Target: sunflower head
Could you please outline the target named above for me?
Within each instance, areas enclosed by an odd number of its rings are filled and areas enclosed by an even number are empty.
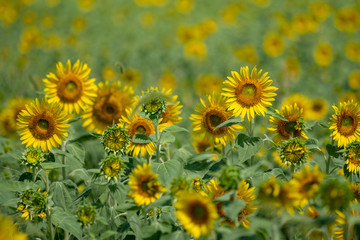
[[[317,98],[319,99],[312,100],[311,103],[310,113],[308,117],[313,120],[321,120],[327,115],[328,111],[328,106],[325,100],[321,98]]]
[[[22,212],[22,218],[24,218],[27,220],[30,218],[32,221],[33,217],[37,217],[46,218],[46,214],[45,213],[48,203],[48,201],[47,196],[48,196],[47,192],[40,193],[40,189],[37,191],[30,189],[23,191],[20,195],[18,205],[18,210]]]
[[[233,111],[235,116],[240,116],[244,119],[246,115],[249,120],[254,118],[256,114],[264,116],[267,111],[266,107],[272,105],[271,102],[275,100],[276,93],[273,92],[279,88],[271,86],[272,80],[270,80],[266,73],[261,75],[262,71],[263,70],[257,71],[256,67],[253,68],[250,75],[248,67],[241,67],[240,74],[235,71],[232,71],[232,77],[228,77],[228,80],[224,81],[225,88],[223,88],[223,96],[227,97],[226,105],[229,109]]]
[[[304,143],[300,140],[296,138],[292,138],[286,142],[281,145],[279,149],[279,153],[281,161],[286,165],[298,166],[305,162],[307,157],[307,149]]]
[[[358,140],[357,140],[347,145],[346,149],[345,154],[346,165],[344,167],[350,172],[360,173],[360,141]]]
[[[122,173],[123,173],[125,165],[124,164],[120,157],[113,155],[109,155],[111,156],[107,156],[100,164],[100,174],[104,176],[108,181],[115,181],[119,179],[117,178],[120,178]]]
[[[222,167],[220,174],[219,180],[220,186],[226,190],[236,190],[241,180],[240,172],[240,168],[236,166],[232,165],[226,165]]]
[[[17,125],[19,131],[21,136],[22,143],[28,147],[31,145],[36,148],[40,147],[43,152],[50,151],[52,146],[57,147],[61,144],[65,137],[69,136],[68,135],[66,127],[71,126],[65,122],[69,121],[67,113],[62,110],[60,105],[56,103],[49,103],[43,99],[40,103],[37,98],[35,101],[28,105],[27,104],[26,110],[22,110],[18,116]]]
[[[166,101],[169,97],[165,94],[161,92],[156,89],[151,89],[144,93],[138,103],[142,105],[142,111],[151,119],[159,119],[166,108]]]
[[[40,149],[32,147],[30,147],[25,150],[21,159],[21,162],[26,165],[29,166],[36,167],[40,166],[40,165],[45,159],[43,152]]]
[[[166,190],[157,179],[158,175],[153,173],[149,164],[144,163],[142,166],[138,164],[137,168],[133,169],[132,173],[129,177],[130,179],[129,183],[130,187],[130,191],[129,196],[133,197],[135,202],[139,206],[144,204],[148,205],[153,202],[157,199],[160,198],[160,194],[166,192]]]
[[[84,226],[90,225],[94,223],[96,216],[95,207],[90,205],[82,205],[84,206],[80,206],[77,212],[78,221]]]
[[[323,204],[327,207],[329,211],[342,210],[346,209],[349,205],[349,204],[353,197],[349,184],[343,180],[337,179],[339,178],[333,179],[326,179],[328,180],[322,182],[319,193]]]
[[[80,63],[78,59],[72,67],[69,59],[65,66],[60,62],[56,66],[57,70],[56,74],[50,72],[47,76],[47,79],[42,79],[46,87],[45,89],[46,97],[50,103],[54,102],[59,103],[66,113],[70,114],[74,112],[79,113],[87,107],[93,101],[96,96],[97,87],[95,84],[95,79],[88,79],[91,69],[85,64]]]
[[[178,219],[183,226],[185,230],[195,238],[199,238],[200,236],[209,235],[214,228],[215,221],[218,217],[215,205],[211,201],[210,199],[204,196],[199,193],[193,192],[182,192],[182,194],[178,194],[178,198],[176,203],[174,205],[176,209],[175,213]]]
[[[106,130],[105,131],[101,139],[101,142],[106,151],[111,152],[117,153],[118,152],[126,152],[128,145],[130,141],[128,134],[126,130],[118,126],[113,126],[115,127],[111,127]]]
[[[330,128],[333,131],[331,135],[335,141],[337,141],[339,147],[346,146],[357,139],[360,139],[360,105],[352,100],[345,102],[340,102],[340,107],[333,106],[335,113],[330,120],[329,124],[331,125]]]

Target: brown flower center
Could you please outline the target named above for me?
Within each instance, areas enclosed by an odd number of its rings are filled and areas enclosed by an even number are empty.
[[[55,134],[56,128],[56,120],[55,120],[53,115],[49,112],[45,112],[43,113],[38,115],[31,118],[29,122],[29,129],[32,134],[34,138],[44,140],[46,140],[50,138]]]
[[[189,205],[189,214],[191,217],[192,221],[198,224],[204,223],[208,221],[209,217],[209,213],[207,207],[201,202],[195,202]]]
[[[83,84],[81,80],[76,76],[70,74],[61,79],[60,80],[58,84],[57,90],[57,94],[61,101],[67,103],[73,103],[79,101],[83,93]]]
[[[240,82],[238,86],[235,91],[235,94],[237,98],[237,102],[243,106],[245,107],[249,107],[253,106],[257,104],[261,101],[262,93],[262,88],[260,84],[254,81],[250,82]]]
[[[210,132],[212,134],[221,134],[225,131],[226,127],[221,128],[214,130],[217,126],[228,119],[224,110],[216,108],[210,108],[203,114],[203,118],[202,121],[209,133]]]
[[[356,130],[358,123],[357,117],[350,113],[345,113],[341,115],[340,114],[337,124],[338,131],[341,135],[348,136],[354,134]]]

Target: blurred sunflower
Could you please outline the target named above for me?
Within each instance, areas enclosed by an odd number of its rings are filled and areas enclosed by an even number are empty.
[[[347,239],[354,240],[358,239],[358,235],[356,235],[357,231],[356,232],[355,227],[356,225],[350,223],[349,218],[358,218],[360,217],[360,213],[353,209],[349,211],[349,214],[346,214],[346,212],[338,211],[337,209],[336,214],[336,219],[335,226],[333,231],[333,235],[335,240],[343,240]]]
[[[130,191],[129,195],[134,199],[135,203],[139,206],[144,204],[148,205],[153,202],[157,199],[160,198],[160,194],[166,192],[165,188],[161,186],[160,182],[157,179],[158,174],[154,174],[151,169],[151,165],[144,163],[142,166],[138,165],[132,172],[129,176],[130,179],[128,183],[130,187]]]
[[[276,57],[282,54],[284,50],[284,42],[281,36],[277,34],[273,33],[270,33],[265,36],[263,43],[263,48],[266,54],[271,57]]]
[[[228,77],[228,80],[224,80],[225,89],[224,87],[222,95],[228,98],[226,101],[226,105],[230,110],[234,111],[234,115],[237,116],[241,115],[242,120],[247,115],[248,120],[255,118],[255,114],[262,115],[264,116],[267,111],[266,106],[272,106],[271,102],[275,100],[276,93],[274,93],[278,88],[271,86],[272,80],[271,81],[267,75],[267,72],[261,75],[262,71],[257,72],[256,66],[252,70],[250,75],[248,67],[240,67],[240,74],[235,71],[231,71],[232,77]]]
[[[317,121],[321,120],[327,115],[328,111],[328,106],[327,102],[323,99],[322,98],[318,98],[311,101],[311,106],[309,110],[308,118],[313,120],[317,120]]]
[[[62,111],[61,105],[57,103],[49,103],[44,100],[39,101],[37,98],[35,101],[30,104],[26,106],[26,109],[21,111],[18,117],[17,124],[18,131],[21,136],[22,144],[26,144],[26,147],[32,146],[41,148],[43,152],[48,152],[52,146],[56,148],[61,145],[64,138],[68,136],[67,129],[65,129],[71,125],[65,123],[69,120],[66,112]]]
[[[134,96],[133,88],[126,86],[121,88],[121,82],[111,82],[113,83],[105,82],[106,83],[100,82],[99,87],[97,91],[97,96],[94,101],[82,116],[83,120],[83,125],[86,129],[88,131],[94,130],[95,133],[102,134],[107,128],[112,126],[118,123],[120,118],[126,114],[125,110],[132,107],[136,100]]]
[[[351,189],[353,193],[353,200],[352,202],[356,203],[360,202],[360,184],[358,183],[356,184],[352,183],[351,185]]]
[[[329,124],[331,125],[330,128],[333,132],[330,136],[337,142],[339,147],[346,146],[350,143],[360,138],[360,105],[352,100],[345,102],[340,102],[340,107],[333,106],[335,113],[331,118]]]
[[[204,41],[200,40],[193,40],[186,42],[184,46],[184,55],[188,58],[196,58],[201,60],[205,58],[207,53],[207,47]]]
[[[244,180],[242,180],[239,184],[236,194],[238,200],[239,199],[244,200],[246,204],[244,208],[238,213],[238,221],[247,229],[249,229],[251,224],[248,218],[248,216],[252,214],[257,208],[254,204],[255,198],[254,191],[255,193],[255,187],[249,187],[249,183],[248,183]]]
[[[85,64],[84,66],[78,59],[72,67],[69,59],[64,67],[60,61],[56,66],[57,70],[56,74],[50,72],[47,76],[47,79],[43,79],[46,88],[44,90],[46,94],[45,96],[50,104],[51,103],[55,102],[60,104],[64,111],[69,114],[75,113],[79,113],[93,103],[93,101],[96,96],[96,92],[97,88],[94,83],[96,79],[88,79],[91,69]]]
[[[244,61],[249,64],[254,65],[258,62],[258,56],[257,51],[254,45],[250,44],[248,44],[235,49],[234,53],[236,57],[240,60]]]
[[[96,216],[95,207],[90,205],[83,205],[82,207],[81,205],[77,211],[77,217],[79,222],[81,222],[81,224],[85,226],[93,224],[95,220]]]
[[[330,5],[328,3],[324,2],[314,2],[310,4],[310,11],[312,15],[316,20],[317,21],[323,21],[330,15],[331,11],[332,10]]]
[[[360,141],[356,140],[346,146],[346,150],[344,155],[346,163],[346,164],[344,167],[344,169],[346,165],[346,169],[350,172],[360,173]]]
[[[353,92],[355,91],[347,91],[341,95],[339,102],[345,102],[353,100],[355,102],[360,101],[360,93],[359,91]]]
[[[335,15],[334,22],[334,23],[337,29],[347,32],[355,32],[360,26],[360,15],[357,9],[353,7],[348,7],[338,10]]]
[[[204,138],[213,140],[215,144],[219,143],[226,146],[226,142],[231,143],[236,136],[235,132],[239,132],[242,128],[241,126],[237,124],[229,126],[224,127],[214,130],[217,126],[232,117],[232,112],[226,111],[225,98],[217,94],[207,95],[207,102],[200,98],[201,104],[195,110],[198,114],[193,114],[189,117],[192,121],[192,125],[194,133],[203,136]]]
[[[10,217],[3,217],[0,213],[0,239],[3,240],[27,240],[29,239],[27,235],[19,231],[17,225],[13,223]]]
[[[179,194],[177,201],[174,205],[176,209],[175,213],[180,222],[183,226],[185,230],[191,234],[196,239],[202,236],[209,235],[214,228],[215,221],[218,217],[216,210],[216,208],[209,198],[203,196],[199,193],[193,192],[183,192],[183,194]]]
[[[210,152],[214,154],[215,155],[211,158],[214,160],[218,160],[218,154],[220,153],[218,149],[220,149],[221,146],[219,145],[215,145],[214,142],[207,139],[196,134],[192,134],[192,136],[194,140],[192,141],[192,145],[197,153],[208,152]]]
[[[302,116],[305,120],[309,118],[310,117],[311,105],[311,101],[307,96],[297,93],[293,94],[292,94],[285,99],[283,101],[281,105],[283,108],[283,106],[292,105],[296,104],[301,110],[302,108],[302,113],[301,118]]]
[[[360,61],[360,43],[358,42],[351,41],[351,42],[346,43],[345,48],[345,53],[348,59],[352,61]]]
[[[327,43],[323,42],[324,43],[319,43],[316,47],[313,54],[315,61],[319,66],[321,66],[325,67],[330,65],[333,59],[333,51],[331,45]]]
[[[323,205],[326,206],[329,211],[333,211],[340,210],[342,211],[348,208],[350,203],[353,198],[352,192],[350,188],[350,184],[344,179],[343,178],[338,176],[337,178],[328,178],[321,182],[320,187],[319,194]]]
[[[300,206],[303,207],[307,204],[309,199],[314,198],[317,193],[319,190],[320,184],[325,177],[325,174],[320,171],[318,165],[316,165],[311,171],[311,167],[309,165],[305,165],[305,166],[301,171],[293,173],[293,179],[297,181],[299,186],[299,192],[301,196],[300,201]]]
[[[287,58],[285,62],[287,73],[294,81],[297,77],[298,78],[300,71],[300,64],[298,59],[296,58]]]
[[[209,74],[205,74],[203,75],[202,75],[195,80],[194,87],[197,94],[201,96],[206,95],[208,95],[214,93],[220,93],[222,89],[222,85],[223,81],[222,78],[219,77],[215,75]]]
[[[231,24],[236,23],[238,15],[244,8],[243,3],[237,2],[233,2],[228,5],[223,9],[221,14],[222,18],[226,23]]]
[[[152,121],[145,118],[141,117],[136,113],[132,116],[131,117],[132,113],[131,110],[127,110],[127,117],[123,116],[121,122],[126,124],[125,128],[128,132],[128,133],[130,140],[130,144],[127,153],[131,153],[133,157],[134,156],[138,156],[140,153],[142,157],[148,155],[146,154],[152,155],[155,151],[155,146],[153,142],[145,143],[134,143],[132,140],[135,134],[145,134],[146,136],[150,136],[150,135],[155,133],[155,129],[154,125]]]
[[[295,104],[293,105],[287,105],[282,107],[280,113],[277,109],[276,112],[282,115],[287,121],[271,116],[270,115],[269,121],[273,126],[268,128],[268,131],[273,134],[277,134],[273,139],[276,143],[280,144],[283,140],[287,140],[291,137],[296,137],[302,139],[308,139],[304,131],[304,125],[301,117],[302,113],[302,109],[301,109]]]
[[[159,84],[160,88],[169,89],[175,89],[177,82],[175,75],[171,72],[167,72],[163,73],[159,80]]]
[[[296,15],[292,20],[292,26],[295,32],[301,34],[306,34],[312,32],[316,32],[317,28],[318,28],[318,24],[314,17],[310,14],[306,13],[301,13],[303,14]]]
[[[21,111],[26,109],[26,105],[31,103],[31,99],[20,97],[19,98],[15,98],[10,100],[8,104],[7,108],[0,113],[0,132],[2,136],[6,137],[10,137],[15,136],[16,132],[16,124],[17,118],[19,114]]]
[[[349,75],[349,79],[348,82],[350,87],[354,90],[360,90],[360,71],[356,71],[352,72],[350,76]]]
[[[124,83],[135,88],[136,87],[139,85],[140,85],[141,81],[142,81],[140,72],[134,69],[128,68],[124,70],[122,74],[122,78],[121,78]]]

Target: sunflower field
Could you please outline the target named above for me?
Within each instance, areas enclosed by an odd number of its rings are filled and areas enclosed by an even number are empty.
[[[332,239],[357,240],[360,236],[360,0],[62,0],[0,0],[0,240],[54,239],[149,239],[172,240],[203,239],[251,240],[290,239]]]

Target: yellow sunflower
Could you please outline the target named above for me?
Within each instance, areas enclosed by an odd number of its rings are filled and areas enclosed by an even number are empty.
[[[343,240],[347,239],[354,240],[358,239],[358,235],[356,235],[357,232],[354,224],[350,223],[349,218],[357,218],[357,220],[360,216],[360,214],[357,210],[351,209],[348,215],[345,213],[337,210],[336,213],[336,219],[335,226],[333,230],[333,233],[334,239],[339,240]]]
[[[138,165],[132,172],[129,176],[130,179],[128,183],[130,187],[130,191],[129,195],[134,199],[135,203],[139,206],[144,204],[148,205],[156,200],[160,198],[160,194],[166,192],[166,190],[157,179],[158,174],[154,174],[151,169],[151,165],[144,163],[142,166]]]
[[[215,75],[210,74],[206,74],[197,78],[194,84],[194,87],[197,94],[201,96],[210,94],[215,93],[220,93],[222,88],[222,78],[219,77]]]
[[[26,109],[26,104],[30,104],[31,103],[31,99],[20,97],[19,98],[15,98],[10,100],[8,104],[8,106],[4,111],[0,113],[0,132],[2,136],[6,137],[10,137],[14,135],[16,135],[16,121],[19,114],[22,110]]]
[[[238,60],[244,61],[249,64],[254,65],[257,63],[258,63],[258,54],[256,49],[254,45],[249,44],[236,48],[234,52],[234,53]]]
[[[359,173],[360,171],[360,142],[356,140],[348,145],[347,144],[345,155],[346,165],[345,165],[348,171],[351,172]]]
[[[342,31],[349,32],[355,32],[360,26],[360,14],[358,10],[354,7],[347,7],[337,11],[335,15],[334,21],[336,28]]]
[[[360,61],[360,43],[352,41],[351,41],[347,43],[346,44],[345,49],[345,53],[348,59],[352,61]]]
[[[316,47],[313,54],[314,56],[315,62],[320,66],[329,66],[331,63],[333,59],[333,52],[332,48],[330,44],[323,42],[325,43],[319,43]]]
[[[131,69],[129,68],[124,70],[122,75],[122,79],[124,82],[125,83],[133,87],[137,87],[141,82],[141,76],[140,72],[134,69]]]
[[[142,157],[148,155],[146,154],[152,155],[155,151],[155,145],[153,142],[145,143],[135,143],[131,140],[135,134],[145,134],[146,136],[150,136],[150,135],[155,133],[155,127],[152,121],[145,118],[141,117],[136,112],[132,117],[131,110],[127,110],[127,117],[123,116],[121,122],[126,124],[125,128],[128,132],[128,133],[130,140],[130,144],[128,148],[127,153],[131,153],[133,157],[134,156],[138,156],[140,153]]]
[[[171,72],[167,72],[163,73],[159,80],[159,86],[162,88],[169,89],[173,89],[175,88],[177,84],[177,80],[175,75]]]
[[[211,139],[213,141],[217,144],[219,143],[226,146],[226,142],[231,143],[236,136],[235,132],[239,132],[242,128],[241,126],[237,124],[230,126],[224,127],[214,130],[215,127],[229,119],[233,115],[232,112],[226,111],[225,98],[219,95],[212,94],[207,96],[207,102],[203,101],[203,99],[200,99],[202,105],[198,105],[197,109],[194,110],[199,114],[191,114],[190,118],[193,124],[192,125],[194,133],[202,136],[207,139]]]
[[[340,107],[333,106],[335,113],[330,120],[329,124],[331,124],[330,129],[333,131],[331,135],[335,141],[337,141],[339,147],[345,146],[354,141],[360,138],[360,105],[352,100],[345,102],[340,102]]]
[[[102,82],[99,83],[99,87],[97,91],[97,96],[94,101],[86,111],[83,115],[84,120],[83,125],[86,129],[88,131],[94,130],[95,133],[102,134],[108,127],[112,127],[113,125],[118,123],[120,118],[126,114],[126,109],[132,107],[136,100],[134,96],[133,88],[126,86],[121,88],[121,82],[115,82],[109,83],[108,81],[104,83]]]
[[[303,207],[307,204],[308,200],[315,196],[319,189],[320,184],[325,177],[325,174],[320,171],[318,165],[317,165],[311,170],[310,166],[306,165],[302,170],[293,174],[293,179],[297,181],[299,186],[299,194],[302,196],[300,202],[300,206]]]
[[[64,138],[68,136],[67,129],[65,129],[71,125],[65,123],[69,120],[66,112],[62,111],[61,105],[54,103],[49,103],[44,100],[39,101],[37,98],[35,101],[30,104],[26,106],[26,110],[22,110],[18,116],[17,125],[18,131],[20,132],[22,143],[27,145],[26,147],[32,146],[36,148],[40,147],[44,153],[50,150],[52,146],[56,148],[61,145]]]
[[[281,106],[293,105],[296,103],[297,106],[301,109],[302,109],[302,113],[301,117],[305,119],[309,119],[311,112],[310,114],[312,102],[311,101],[307,96],[297,93],[296,93],[289,96],[285,99],[283,101]]]
[[[284,42],[281,36],[277,34],[273,33],[271,33],[266,35],[264,40],[263,43],[263,48],[266,54],[271,57],[276,57],[282,54],[284,50]]]
[[[214,142],[202,137],[195,134],[192,134],[192,136],[194,140],[192,141],[192,145],[197,153],[208,152],[212,152],[210,153],[214,154],[212,158],[214,160],[218,160],[218,155],[220,152],[219,150],[221,146],[219,145],[215,145]]]
[[[12,221],[10,217],[3,217],[0,213],[0,239],[5,240],[25,240],[29,239],[28,236],[18,230],[18,226],[12,222]]]
[[[235,116],[240,116],[244,119],[247,114],[248,121],[249,120],[255,117],[255,114],[262,115],[264,116],[267,111],[266,106],[272,106],[271,102],[276,100],[273,97],[277,94],[273,92],[279,88],[272,86],[270,86],[272,82],[267,75],[267,72],[261,75],[262,71],[257,72],[256,66],[252,70],[250,75],[248,67],[240,67],[240,74],[235,71],[232,71],[232,77],[228,77],[228,80],[224,80],[225,89],[224,87],[222,95],[228,98],[226,104],[229,109],[234,111]]]
[[[78,59],[72,67],[69,59],[65,66],[65,68],[61,62],[57,63],[56,70],[57,68],[56,74],[50,72],[46,77],[48,78],[43,80],[46,88],[44,90],[46,94],[45,97],[49,103],[55,102],[60,104],[65,112],[70,114],[74,112],[79,113],[83,110],[85,110],[88,105],[91,105],[96,95],[97,86],[95,84],[95,79],[89,79],[89,75],[91,70],[86,64],[83,65]]]
[[[278,118],[270,116],[269,121],[273,126],[268,128],[268,131],[273,134],[277,134],[273,139],[276,143],[280,143],[284,140],[287,140],[292,137],[296,137],[302,139],[308,139],[304,131],[303,121],[301,120],[302,110],[296,104],[292,105],[283,106],[280,113],[277,109],[276,112],[282,115],[287,121],[282,120]]]
[[[210,199],[204,196],[199,193],[193,192],[183,192],[183,194],[179,194],[177,201],[174,205],[176,209],[175,213],[178,219],[183,226],[185,230],[195,238],[198,238],[205,235],[209,235],[214,228],[215,221],[218,217],[215,205],[211,201]]]
[[[348,82],[350,87],[354,90],[360,89],[360,71],[355,71],[350,74]],[[359,54],[360,56],[360,53]]]
[[[316,120],[318,121],[323,119],[327,114],[328,112],[328,108],[329,108],[327,103],[324,99],[320,98],[319,98],[311,101],[311,107],[308,116],[309,119]]]
[[[237,191],[237,199],[241,199],[245,201],[246,205],[245,206],[238,214],[238,221],[247,229],[249,229],[251,224],[248,218],[248,216],[252,214],[257,208],[254,204],[255,198],[254,191],[255,193],[255,187],[249,187],[249,183],[245,182],[247,181],[242,180],[239,184]]]

